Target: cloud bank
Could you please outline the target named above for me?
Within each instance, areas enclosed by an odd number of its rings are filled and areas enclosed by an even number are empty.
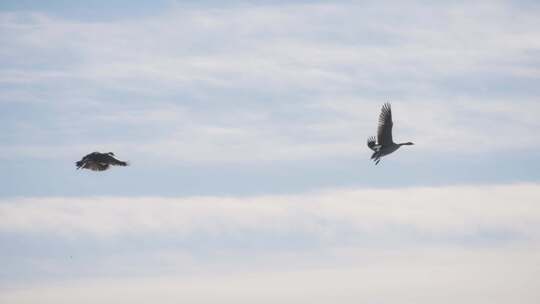
[[[122,298],[134,303],[156,300],[166,303],[181,301],[208,303],[219,300],[226,303],[249,303],[257,299],[268,303],[277,301],[323,303],[338,299],[345,304],[361,301],[389,303],[399,300],[406,303],[431,303],[437,299],[444,303],[505,303],[517,296],[522,303],[534,303],[538,296],[536,289],[539,258],[536,253],[540,245],[540,186],[536,184],[475,187],[460,186],[448,187],[380,189],[336,189],[313,193],[281,196],[162,198],[33,198],[5,199],[0,202],[0,235],[5,239],[13,236],[21,240],[3,254],[11,271],[1,297],[4,301],[18,303],[34,302],[37,298],[46,303],[69,303],[83,296],[89,302],[115,303]],[[39,250],[39,254],[30,250],[16,256],[8,256],[17,246]],[[22,288],[14,283],[22,279],[28,283]]]
[[[432,188],[408,188],[369,190],[330,190],[318,193],[282,196],[220,197],[164,198],[157,197],[137,198],[106,197],[100,198],[36,198],[4,199],[0,205],[0,213],[3,219],[0,225],[0,233],[39,234],[46,233],[59,236],[82,235],[107,238],[150,233],[173,233],[179,237],[198,233],[214,235],[227,235],[242,231],[285,234],[293,231],[322,238],[327,235],[331,238],[341,238],[338,232],[345,227],[352,233],[396,233],[403,229],[426,236],[451,234],[462,235],[479,233],[483,231],[508,232],[526,238],[536,238],[538,229],[530,228],[539,224],[540,210],[537,205],[540,189],[535,183],[511,186],[463,186]]]

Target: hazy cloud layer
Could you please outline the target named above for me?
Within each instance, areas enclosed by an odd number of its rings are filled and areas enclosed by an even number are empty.
[[[125,301],[137,304],[152,301],[167,303],[189,302],[194,303],[308,303],[321,304],[336,301],[347,304],[362,302],[391,303],[467,303],[484,304],[517,302],[527,304],[536,303],[540,295],[537,289],[539,256],[530,250],[515,250],[499,249],[470,251],[458,249],[441,251],[420,250],[373,254],[364,250],[348,253],[359,258],[365,258],[364,262],[341,267],[298,270],[271,271],[199,276],[139,278],[127,278],[73,281],[65,284],[49,284],[22,289],[3,290],[0,299],[8,303],[116,303]]]

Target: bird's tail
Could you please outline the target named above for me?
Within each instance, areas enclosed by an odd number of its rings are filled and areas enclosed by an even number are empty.
[[[75,163],[77,167],[77,170],[82,168],[84,166],[85,162],[83,161],[79,161],[75,162]]]
[[[375,149],[376,144],[376,140],[374,136],[372,136],[367,139],[367,145],[371,150],[376,151],[376,147]]]

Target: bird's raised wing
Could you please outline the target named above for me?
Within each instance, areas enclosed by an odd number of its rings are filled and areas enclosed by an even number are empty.
[[[382,108],[380,113],[377,134],[377,140],[378,144],[385,146],[385,145],[389,145],[393,143],[392,134],[392,130],[393,124],[392,120],[391,107],[389,103],[385,103]]]
[[[376,140],[374,136],[372,136],[367,139],[367,145],[371,150],[376,151],[375,147],[376,145]]]

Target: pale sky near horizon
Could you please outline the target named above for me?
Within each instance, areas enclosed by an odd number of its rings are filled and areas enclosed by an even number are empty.
[[[540,139],[540,5],[534,1],[442,1],[435,4],[422,1],[202,1],[7,1],[0,2],[0,191],[0,303],[61,303],[86,302],[235,303],[538,303],[540,281]],[[375,134],[380,106],[392,102],[395,141],[412,143],[373,166],[365,139]],[[74,162],[91,151],[112,151],[132,166],[99,173],[75,169]]]

